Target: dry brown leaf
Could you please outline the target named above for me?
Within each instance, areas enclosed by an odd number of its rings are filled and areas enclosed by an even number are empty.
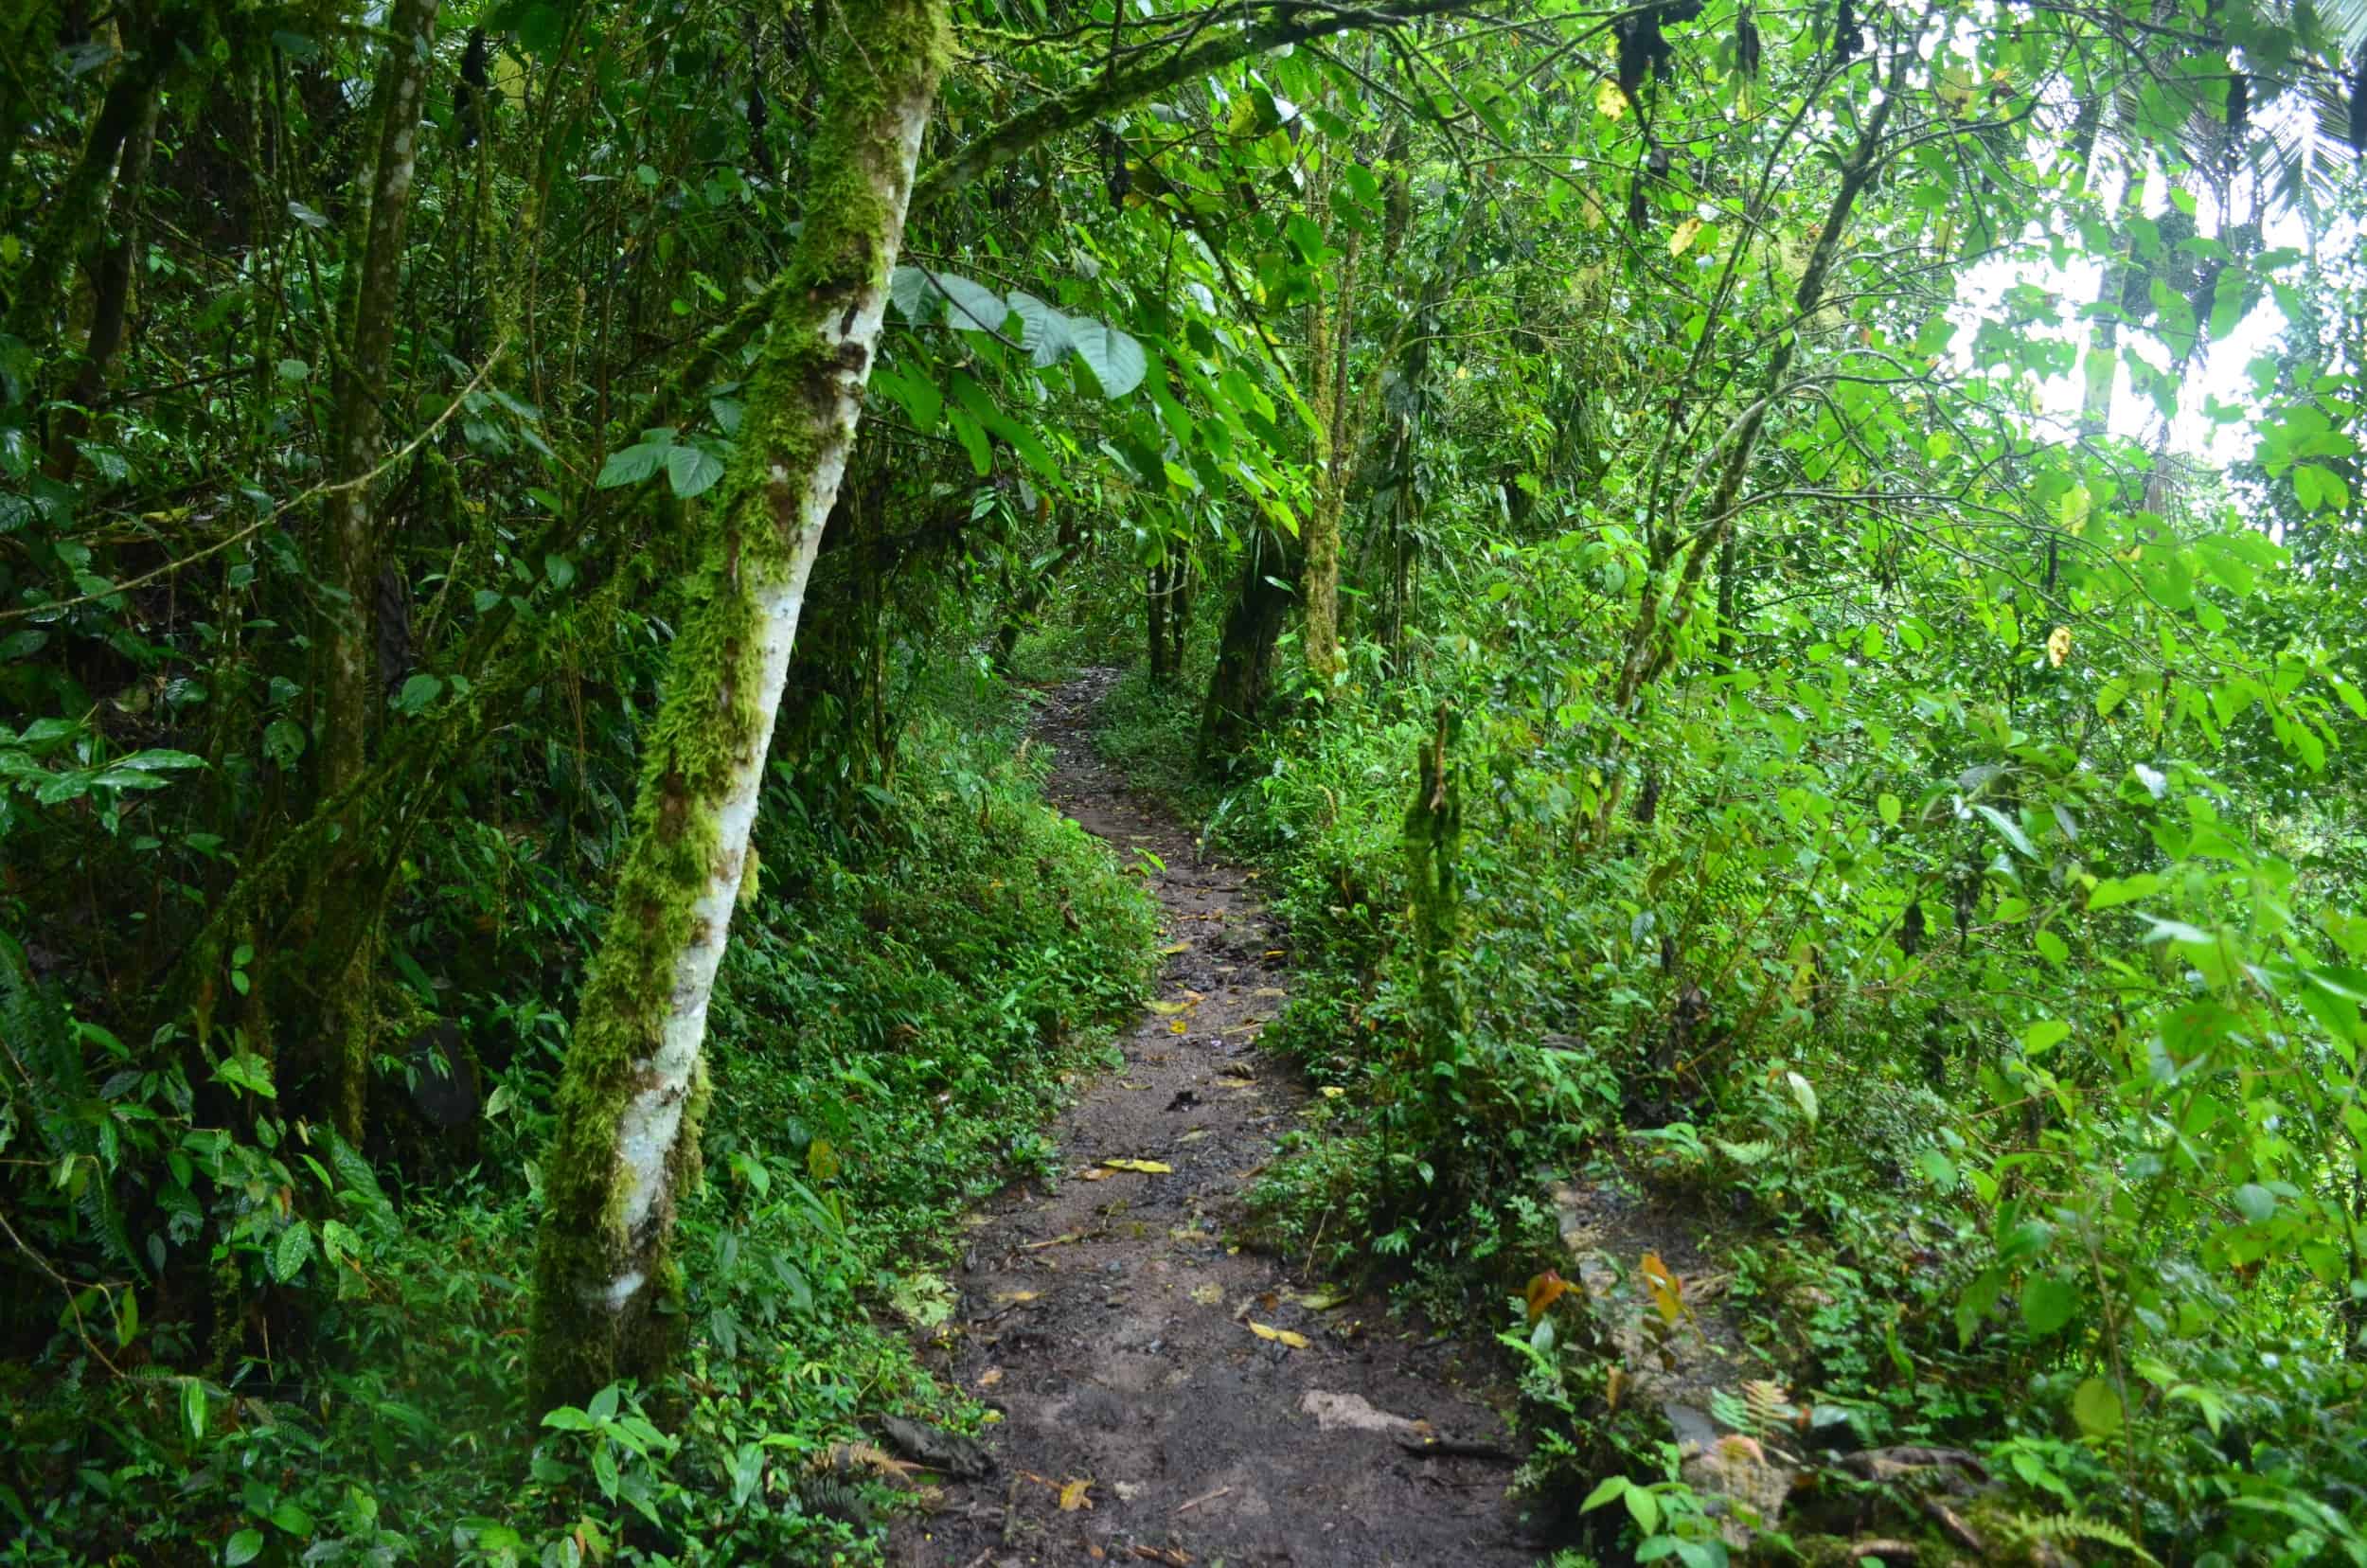
[[[1173,1174],[1173,1167],[1164,1162],[1144,1159],[1113,1158],[1100,1162],[1103,1167],[1114,1171],[1123,1171],[1146,1174]]]
[[[984,1370],[977,1380],[976,1386],[981,1389],[993,1387],[1003,1380],[1005,1374],[1000,1367],[990,1367]]]
[[[1091,1510],[1095,1506],[1088,1492],[1095,1483],[1090,1479],[1072,1479],[1060,1488],[1059,1497],[1059,1506],[1062,1511]]]
[[[839,1442],[831,1445],[822,1453],[816,1455],[810,1467],[817,1470],[834,1470],[843,1472],[859,1470],[900,1483],[908,1482],[922,1467],[898,1459],[879,1448],[860,1442]]]
[[[1254,1334],[1262,1339],[1278,1343],[1294,1349],[1309,1348],[1310,1343],[1307,1337],[1294,1331],[1276,1328],[1252,1320],[1246,1325]]]

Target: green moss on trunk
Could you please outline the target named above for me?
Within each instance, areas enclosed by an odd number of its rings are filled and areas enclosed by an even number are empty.
[[[696,1180],[707,1079],[700,1054],[712,971],[743,873],[756,793],[809,571],[851,442],[924,121],[949,48],[942,0],[869,0],[844,12],[846,44],[809,159],[803,225],[750,393],[737,452],[715,503],[702,508],[693,608],[670,654],[663,705],[647,741],[629,848],[559,1091],[557,1135],[543,1164],[546,1208],[538,1264],[531,1395],[540,1405],[580,1399],[613,1379],[656,1376],[671,1352],[665,1308],[680,1292],[669,1245],[675,1202]]]

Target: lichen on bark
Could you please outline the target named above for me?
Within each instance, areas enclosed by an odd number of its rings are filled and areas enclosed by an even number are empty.
[[[670,1354],[662,1305],[680,1291],[669,1245],[675,1204],[698,1177],[699,1123],[707,1094],[702,1052],[707,1005],[744,872],[763,766],[813,559],[852,443],[924,127],[949,47],[943,0],[865,0],[842,11],[843,45],[809,160],[803,222],[750,391],[739,444],[713,503],[694,508],[699,564],[683,630],[670,652],[661,711],[647,739],[630,841],[602,946],[581,1005],[558,1096],[558,1131],[543,1163],[545,1207],[537,1274],[530,1396],[541,1405],[579,1399],[616,1378],[654,1376]]]

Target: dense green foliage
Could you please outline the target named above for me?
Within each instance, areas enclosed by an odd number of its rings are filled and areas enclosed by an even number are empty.
[[[9,1560],[792,1560],[870,1551],[866,1507],[809,1463],[885,1407],[964,1414],[922,1375],[899,1326],[945,1310],[928,1267],[954,1204],[1042,1155],[1029,1129],[1145,980],[1150,922],[1105,854],[1037,807],[1008,676],[1028,658],[1146,655],[1110,710],[1110,750],[1267,870],[1305,973],[1279,1034],[1329,1089],[1258,1197],[1267,1228],[1503,1339],[1537,1450],[1523,1481],[1600,1555],[1724,1557],[1654,1416],[1605,1391],[1598,1345],[1507,1301],[1560,1256],[1547,1179],[1627,1193],[1702,1247],[1762,1380],[1865,1444],[1956,1444],[2000,1477],[1980,1525],[1999,1554],[2145,1552],[2165,1562],[2367,1560],[2367,825],[2363,827],[2367,16],[2356,0],[1565,7],[917,3],[926,133],[908,223],[882,216],[883,151],[846,130],[882,93],[859,5],[25,0],[0,26],[0,1251]],[[792,478],[827,508],[717,1002],[686,1010],[704,1106],[655,1226],[666,1375],[544,1413],[525,1391],[533,1231],[585,974],[639,931],[618,865],[763,723],[743,681],[742,567],[776,570]],[[844,482],[810,435],[821,378],[869,383]],[[590,1098],[568,1172],[597,1198],[630,1118]],[[816,348],[901,242],[881,332]],[[654,935],[634,1028],[681,1024]],[[718,872],[704,817],[665,846],[682,884]],[[611,1078],[648,1072],[632,1033],[602,1041]]]

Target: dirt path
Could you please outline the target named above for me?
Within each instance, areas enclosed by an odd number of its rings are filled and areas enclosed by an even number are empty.
[[[1189,832],[1128,790],[1094,755],[1089,727],[1115,672],[1097,670],[1054,693],[1037,735],[1056,752],[1052,802],[1123,852],[1147,848],[1166,868],[1148,873],[1175,952],[1161,975],[1161,1004],[1124,1038],[1125,1070],[1095,1082],[1056,1126],[1063,1173],[1053,1192],[1031,1181],[1007,1189],[977,1215],[960,1273],[960,1334],[946,1372],[1002,1410],[991,1476],[950,1488],[943,1510],[898,1527],[890,1560],[933,1568],[1097,1561],[1222,1565],[1528,1565],[1538,1560],[1506,1497],[1507,1457],[1410,1451],[1433,1437],[1484,1446],[1504,1439],[1500,1417],[1460,1381],[1466,1351],[1411,1334],[1372,1298],[1324,1309],[1319,1281],[1232,1244],[1242,1191],[1308,1099],[1308,1090],[1255,1043],[1288,987],[1287,956],[1241,871],[1201,861]],[[1108,1171],[1103,1160],[1157,1161],[1172,1173]],[[1256,1335],[1251,1323],[1305,1337],[1304,1348]]]

